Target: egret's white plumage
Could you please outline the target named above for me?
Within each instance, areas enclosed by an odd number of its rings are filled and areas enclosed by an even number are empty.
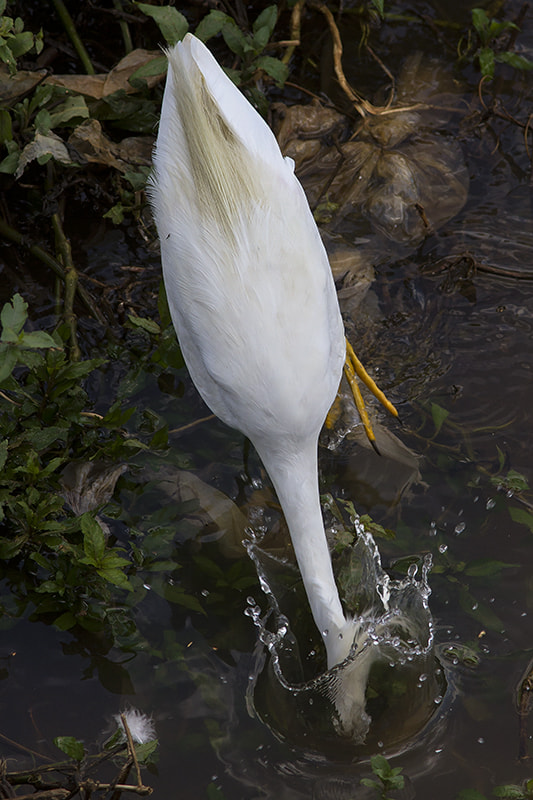
[[[168,52],[169,67],[155,154],[151,195],[160,241],[164,277],[172,318],[190,374],[205,402],[221,420],[243,432],[254,444],[271,478],[284,511],[314,618],[324,639],[330,667],[346,658],[354,637],[354,622],[345,618],[334,579],[321,513],[317,469],[317,444],[319,433],[339,386],[345,355],[344,330],[327,256],[302,188],[294,174],[292,160],[283,158],[273,134],[198,39],[190,35]],[[361,710],[361,688],[357,686],[357,704]]]

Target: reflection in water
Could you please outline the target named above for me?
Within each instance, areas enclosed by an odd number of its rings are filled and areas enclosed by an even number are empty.
[[[392,581],[382,568],[378,549],[370,534],[356,521],[357,541],[344,560],[337,578],[346,605],[356,622],[356,633],[350,654],[341,664],[328,671],[312,643],[304,653],[305,627],[297,608],[290,616],[293,627],[281,609],[286,600],[284,582],[276,574],[280,565],[254,542],[247,547],[258,571],[262,588],[269,600],[270,610],[265,616],[251,598],[248,612],[258,629],[261,642],[267,647],[270,659],[258,658],[248,699],[249,705],[278,737],[323,752],[337,752],[344,747],[353,753],[354,743],[360,752],[375,752],[378,747],[395,747],[417,733],[432,716],[444,693],[444,679],[433,652],[433,625],[428,603],[430,592],[427,577],[431,564],[430,555],[410,565],[406,578]]]

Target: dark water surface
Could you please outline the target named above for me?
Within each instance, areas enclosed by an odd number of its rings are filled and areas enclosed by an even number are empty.
[[[465,788],[490,796],[494,786],[533,777],[533,767],[524,757],[524,744],[533,755],[533,720],[518,716],[517,691],[533,660],[533,531],[527,503],[490,479],[516,469],[532,484],[533,414],[533,254],[532,174],[521,127],[481,113],[473,123],[450,122],[450,130],[463,148],[470,182],[467,203],[454,218],[416,247],[399,246],[346,219],[342,225],[343,242],[365,241],[374,247],[373,322],[356,349],[400,410],[403,428],[379,415],[378,423],[390,428],[419,458],[420,476],[395,505],[393,500],[409,471],[398,478],[394,466],[347,438],[335,450],[321,449],[323,490],[353,501],[357,509],[397,532],[396,541],[377,540],[385,569],[407,555],[432,553],[434,568],[429,578],[437,653],[447,678],[447,689],[427,728],[413,734],[390,763],[403,767],[407,786],[400,796],[452,800]],[[368,755],[342,746],[338,758],[281,741],[246,707],[247,686],[263,655],[251,619],[245,615],[249,595],[266,611],[267,605],[249,563],[244,572],[252,585],[225,594],[208,619],[172,606],[149,592],[139,611],[139,624],[152,647],[176,645],[181,657],[158,662],[149,655],[128,656],[85,648],[68,634],[25,621],[3,630],[0,654],[1,733],[40,751],[56,735],[69,734],[95,742],[113,713],[130,704],[154,715],[160,746],[159,774],[146,776],[157,797],[190,800],[207,797],[244,798],[370,798],[377,795],[358,782],[369,775]],[[255,453],[248,453],[240,436],[213,419],[174,441],[183,454],[195,453],[201,479],[241,503],[246,496],[251,522],[273,525],[277,515],[261,503],[262,471]],[[75,253],[87,275],[113,281],[125,265],[147,266],[145,296],[156,305],[158,259],[133,238],[95,223]],[[381,45],[393,72],[408,52],[419,47],[452,70],[455,56],[429,39],[426,29],[412,25],[410,38],[402,21],[386,26]],[[532,98],[532,80],[502,66],[497,95],[510,112],[525,123]],[[173,502],[155,488],[143,494],[124,484],[118,497],[124,508],[123,519],[139,526],[157,506]],[[197,545],[185,544],[192,565],[197,554],[219,558],[226,576],[235,564],[233,553],[219,552],[204,530]],[[172,413],[171,401],[149,389],[137,399],[164,416]],[[202,573],[185,579],[188,590],[205,597],[218,591],[215,577],[209,586]],[[476,105],[478,73],[464,71],[463,103]],[[518,41],[532,59],[533,18],[530,12]],[[183,375],[192,419],[207,413]],[[416,10],[440,19],[450,14],[428,4],[416,3]],[[437,433],[431,404],[449,412]],[[20,753],[1,741],[0,752],[9,759]],[[520,4],[507,3],[506,18],[514,18]],[[461,23],[469,16],[463,4],[456,4]],[[344,64],[353,82],[349,49]],[[203,457],[216,447],[218,460]],[[243,490],[244,460],[249,478]],[[86,337],[97,337],[89,324]]]

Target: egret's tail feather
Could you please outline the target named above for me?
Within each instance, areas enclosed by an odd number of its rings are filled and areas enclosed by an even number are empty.
[[[175,164],[179,183],[181,170],[188,181],[192,180],[197,210],[207,220],[216,222],[222,236],[232,241],[240,217],[245,209],[265,192],[261,189],[262,164],[268,165],[269,171],[290,170],[282,156],[274,136],[270,129],[221,69],[211,54],[197,39],[188,35],[178,46],[168,51],[170,91],[166,93],[162,120],[166,120],[166,128],[160,129],[155,163]],[[181,140],[181,153],[175,144]],[[158,170],[158,181],[163,178]]]

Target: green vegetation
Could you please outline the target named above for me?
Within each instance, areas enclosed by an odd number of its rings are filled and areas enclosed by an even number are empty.
[[[401,775],[402,769],[401,767],[392,768],[385,757],[380,755],[376,755],[371,758],[371,768],[377,780],[366,778],[361,779],[361,785],[375,789],[381,800],[388,800],[387,796],[389,792],[403,789],[405,784],[405,778]]]
[[[129,4],[121,18],[124,48],[116,47],[116,62],[94,67],[69,15],[63,20],[74,50],[69,63],[78,61],[84,70],[62,81],[36,64],[47,35],[10,10],[17,5],[0,0],[0,57],[10,81],[0,100],[0,180],[10,203],[0,208],[0,237],[15,244],[21,262],[34,260],[46,274],[50,297],[44,310],[27,306],[31,291],[22,287],[2,307],[0,319],[0,617],[4,628],[24,617],[70,631],[82,651],[147,653],[162,667],[156,680],[171,683],[176,670],[188,670],[184,646],[170,630],[151,639],[143,628],[142,605],[149,592],[197,620],[226,619],[258,579],[247,559],[220,564],[213,549],[195,544],[195,534],[205,524],[199,499],[175,500],[146,512],[135,505],[135,497],[149,495],[163,466],[186,472],[200,460],[213,460],[211,452],[193,453],[169,443],[169,430],[191,422],[180,376],[184,366],[161,290],[158,307],[119,311],[122,299],[115,297],[107,310],[96,281],[89,281],[71,248],[76,228],[68,213],[69,201],[82,193],[95,218],[152,245],[155,239],[144,194],[166,63],[157,47],[178,41],[189,29],[214,48],[230,76],[264,115],[288,80],[296,92],[306,73],[318,94],[320,70],[307,45],[324,20],[318,3],[257,4],[247,15],[216,9],[185,14],[172,5]],[[492,496],[497,513],[533,532],[533,508],[529,484],[498,449],[492,465],[480,464],[467,436],[457,428],[445,401],[420,410],[418,437],[436,474],[449,462],[466,464],[471,489]],[[497,76],[504,67],[521,73],[533,67],[519,50],[520,25],[501,12],[495,18],[475,8],[462,31],[441,25],[448,44],[460,53],[455,67],[477,98],[477,80]],[[516,565],[493,559],[456,558],[437,522],[434,579],[464,612],[489,631],[501,631],[502,622],[489,605],[478,601],[478,587],[497,580]],[[408,522],[399,519],[399,537],[364,515],[363,525],[394,550],[396,571],[406,572],[419,548]],[[383,0],[346,5],[350,25],[358,21],[362,52],[377,26],[395,22]],[[382,755],[371,761],[373,776],[360,781],[383,798],[404,786],[401,767],[391,768]],[[339,551],[353,543],[353,508],[348,501],[326,502],[337,525],[336,541]],[[55,741],[71,761],[60,768],[70,773],[92,760],[85,744],[70,736]],[[476,669],[480,659],[480,641],[448,648],[445,657]],[[495,787],[494,797],[532,799],[533,782]],[[141,394],[147,385],[165,397],[166,410],[154,412]],[[216,642],[223,649],[236,641],[239,621]],[[483,795],[467,789],[460,800],[482,800]],[[222,790],[210,783],[208,797],[222,797]],[[127,667],[113,665],[127,685]],[[128,25],[136,31],[137,48],[132,48]],[[190,668],[190,675],[202,691],[202,678]],[[488,514],[479,504],[480,528]],[[424,20],[413,17],[408,24],[423,26]],[[231,514],[246,516],[232,503]],[[139,760],[152,754],[136,749]],[[122,758],[133,758],[121,744]],[[218,530],[215,517],[206,526]]]
[[[509,48],[509,39],[505,40],[504,34],[508,33],[519,32],[519,28],[513,21],[505,20],[489,19],[485,10],[481,8],[473,8],[472,13],[472,30],[468,34],[466,47],[464,51],[462,41],[459,45],[459,51],[461,59],[469,59],[477,63],[484,78],[494,78],[496,63],[506,64],[517,70],[533,70],[533,62]]]

